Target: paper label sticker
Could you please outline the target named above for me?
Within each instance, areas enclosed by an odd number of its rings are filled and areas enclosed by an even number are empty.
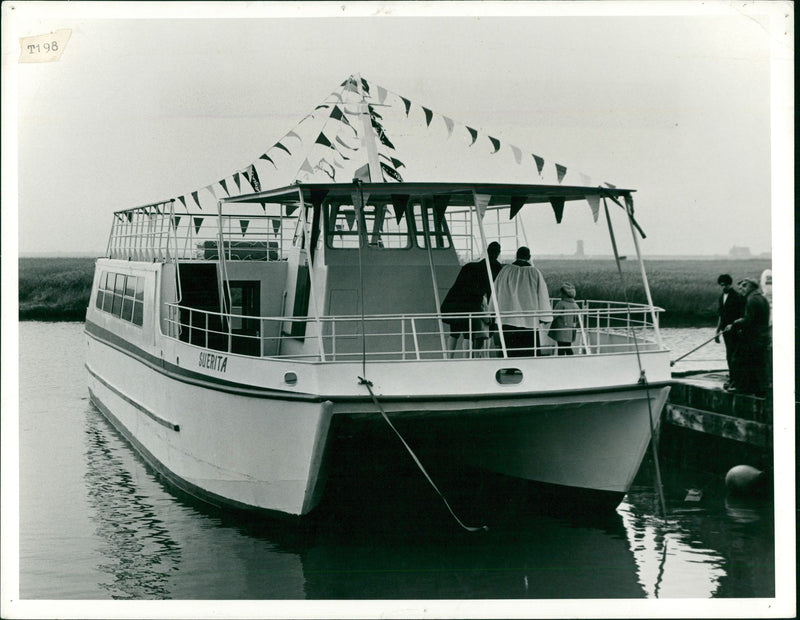
[[[19,62],[24,63],[53,62],[59,60],[65,48],[71,34],[71,29],[61,29],[49,34],[40,35],[20,38],[21,52]]]

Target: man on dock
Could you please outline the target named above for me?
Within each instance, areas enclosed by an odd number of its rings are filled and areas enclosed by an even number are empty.
[[[736,388],[733,379],[733,356],[736,346],[738,334],[732,331],[726,331],[727,327],[744,315],[745,299],[734,289],[732,279],[729,274],[723,274],[718,277],[717,282],[722,288],[722,292],[719,297],[718,304],[718,322],[716,328],[715,342],[719,343],[719,334],[722,333],[726,351],[726,358],[729,371],[729,380],[725,387],[731,389]]]
[[[740,290],[745,299],[744,315],[725,329],[737,334],[738,341],[734,352],[731,379],[734,384],[734,391],[757,396],[765,396],[769,385],[769,370],[771,366],[769,357],[771,336],[769,323],[770,313],[769,303],[760,291],[758,282],[749,278],[741,280],[738,284]]]

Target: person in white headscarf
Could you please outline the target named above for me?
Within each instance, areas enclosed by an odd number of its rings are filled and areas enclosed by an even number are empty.
[[[517,250],[515,262],[503,266],[496,279],[495,284],[498,308],[503,314],[503,335],[509,356],[519,357],[537,355],[541,340],[539,332],[552,322],[553,314],[546,283],[542,274],[531,262],[531,254],[529,248],[522,246]]]

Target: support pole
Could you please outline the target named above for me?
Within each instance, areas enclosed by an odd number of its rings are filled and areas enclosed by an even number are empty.
[[[317,338],[319,349],[320,360],[325,363],[324,343],[322,333],[322,326],[317,303],[317,296],[313,272],[314,272],[314,267],[312,259],[311,237],[308,220],[306,216],[306,205],[303,198],[302,188],[298,187],[298,192],[302,217],[303,233],[306,241],[305,246],[307,261],[308,261],[310,294],[314,313],[314,317],[317,328]]]

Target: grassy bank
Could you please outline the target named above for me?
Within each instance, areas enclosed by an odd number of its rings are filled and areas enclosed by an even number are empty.
[[[716,284],[717,275],[729,272],[735,280],[744,277],[759,278],[762,271],[771,266],[769,260],[753,259],[733,261],[713,260],[660,260],[646,261],[647,272],[654,303],[667,311],[660,316],[662,326],[713,326],[716,321],[716,306],[719,288]],[[19,262],[19,320],[84,321],[93,278],[94,258],[22,258]],[[625,299],[624,288],[613,260],[541,260],[536,263],[544,274],[551,293],[556,294],[562,282],[569,281],[575,284],[579,298],[620,301]],[[622,261],[629,301],[639,303],[646,303],[638,263],[634,261]]]

